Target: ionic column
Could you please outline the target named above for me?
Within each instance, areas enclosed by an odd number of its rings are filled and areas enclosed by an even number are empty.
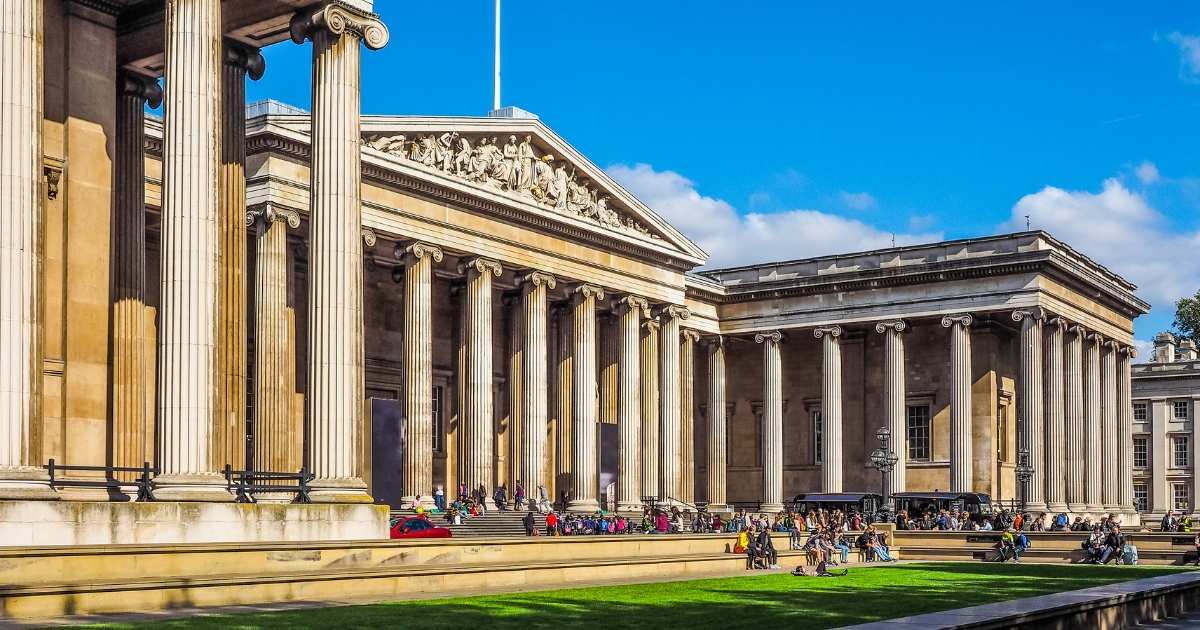
[[[1101,445],[1102,485],[1102,503],[1105,512],[1117,512],[1123,509],[1120,502],[1121,482],[1122,473],[1119,464],[1120,429],[1118,408],[1117,357],[1120,348],[1117,343],[1110,340],[1103,344],[1101,375],[1102,417]]]
[[[1100,435],[1102,428],[1100,380],[1100,350],[1101,338],[1095,334],[1088,334],[1084,342],[1085,360],[1084,368],[1085,382],[1084,415],[1085,437],[1085,499],[1088,511],[1095,513],[1102,509],[1102,440]]]
[[[1040,308],[1012,311],[1012,320],[1021,323],[1020,344],[1019,400],[1022,432],[1019,438],[1019,446],[1028,450],[1028,462],[1032,470],[1025,497],[1027,507],[1034,512],[1045,511],[1046,507],[1043,491],[1043,461],[1045,457],[1043,406],[1043,367],[1042,344],[1044,313]]]
[[[494,421],[493,406],[492,279],[499,276],[503,270],[498,262],[483,258],[473,258],[459,263],[459,272],[466,275],[463,309],[465,357],[462,387],[463,391],[461,481],[466,483],[469,492],[483,487],[486,497],[485,504],[491,508],[494,478],[493,463]]]
[[[689,311],[682,306],[671,305],[662,309],[660,316],[661,329],[660,338],[660,380],[659,391],[661,426],[660,437],[661,478],[659,484],[660,496],[680,500],[682,485],[682,417],[680,403],[681,386],[680,379],[680,321],[689,317]]]
[[[546,439],[548,408],[547,359],[548,331],[547,318],[547,291],[556,287],[556,279],[551,275],[534,271],[524,277],[521,289],[523,324],[523,388],[521,441],[522,445],[521,476],[530,506],[536,506],[539,486],[546,486]]]
[[[892,434],[892,448],[898,459],[887,480],[889,496],[904,491],[906,484],[907,436],[907,417],[905,371],[905,352],[903,334],[908,325],[902,319],[876,323],[876,332],[884,335],[883,400],[884,424]]]
[[[113,424],[111,449],[113,467],[135,467],[154,460],[154,416],[147,407],[147,398],[153,377],[148,365],[150,354],[147,342],[146,283],[145,279],[146,259],[144,116],[146,103],[158,107],[163,93],[154,79],[131,73],[122,73],[118,80],[116,138],[114,145],[114,236],[112,322],[111,416]]]
[[[840,337],[842,333],[840,325],[814,329],[814,336],[822,341],[823,352],[821,416],[822,424],[822,491],[836,493],[842,491],[842,399]]]
[[[1131,386],[1131,365],[1136,353],[1132,346],[1121,347],[1117,360],[1117,373],[1116,377],[1117,391],[1117,406],[1118,434],[1117,450],[1119,477],[1119,504],[1122,511],[1132,513],[1134,509],[1133,484],[1133,454],[1132,431],[1133,424]]]
[[[254,292],[255,314],[254,415],[253,468],[258,471],[297,472],[302,465],[302,426],[296,426],[292,405],[296,387],[294,370],[295,362],[288,317],[288,276],[287,228],[297,229],[300,225],[300,216],[295,210],[267,204],[250,209],[243,221],[256,227],[255,284]]]
[[[603,299],[603,290],[598,287],[584,284],[576,288],[573,297],[574,344],[573,363],[574,388],[573,483],[571,500],[567,509],[582,512],[593,512],[599,509],[598,496],[598,480],[596,350],[596,299]]]
[[[764,352],[763,379],[764,377],[762,432],[763,495],[759,510],[770,513],[783,510],[783,411],[782,376],[780,346],[782,335],[779,331],[755,334],[755,342],[763,344]]]
[[[1048,511],[1056,514],[1067,510],[1066,473],[1064,463],[1066,449],[1064,337],[1067,324],[1062,318],[1053,318],[1045,323],[1045,354],[1043,399],[1045,447],[1042,460],[1045,497]]]
[[[619,318],[620,336],[619,358],[618,419],[619,456],[617,490],[617,511],[634,512],[641,510],[642,469],[641,454],[642,430],[641,369],[641,318],[648,315],[648,304],[645,299],[635,296],[626,296],[617,301],[616,312]]]
[[[388,39],[387,29],[376,16],[340,3],[332,3],[292,17],[291,35],[296,44],[311,38],[313,55],[310,189],[309,304],[308,366],[307,397],[309,467],[315,477],[313,499],[317,501],[369,501],[358,455],[362,438],[364,386],[363,347],[360,136],[360,41],[373,49],[381,48]]]
[[[1065,397],[1066,437],[1066,485],[1068,506],[1071,512],[1083,512],[1086,508],[1086,437],[1084,402],[1083,355],[1083,338],[1087,331],[1075,324],[1068,329],[1066,347],[1066,393]]]
[[[247,75],[256,80],[262,77],[266,65],[259,51],[227,39],[223,45],[223,59],[221,74],[221,133],[219,181],[220,196],[217,218],[219,266],[217,284],[217,330],[215,350],[215,368],[218,380],[214,406],[211,466],[218,471],[228,464],[237,470],[246,468],[247,312],[247,230],[245,165],[246,153],[245,114],[245,83]]]
[[[159,327],[158,443],[160,473],[155,494],[159,500],[227,500],[232,499],[211,461],[214,450],[212,428],[216,420],[215,397],[220,390],[220,378],[216,373],[214,350],[218,328],[219,242],[218,237],[219,179],[218,175],[221,81],[221,4],[219,0],[181,0],[166,4],[166,33],[164,126],[160,320]]]
[[[568,304],[560,303],[554,306],[552,310],[557,330],[557,343],[559,354],[556,360],[555,387],[554,392],[558,415],[558,423],[556,427],[556,450],[555,454],[556,474],[555,484],[556,494],[551,500],[558,501],[564,491],[569,493],[573,486],[573,439],[574,415],[573,374],[574,332],[572,307]]]
[[[0,71],[0,181],[0,283],[0,474],[0,499],[53,498],[57,495],[41,480],[47,476],[40,469],[40,450],[32,438],[32,422],[41,420],[40,383],[42,373],[40,340],[41,268],[39,237],[42,215],[43,37],[42,0],[9,0],[0,11],[0,50],[4,51]]]
[[[433,414],[432,401],[433,379],[432,348],[432,267],[443,260],[443,251],[436,246],[417,242],[396,250],[405,267],[404,288],[404,329],[403,348],[405,448],[402,503],[409,506],[416,496],[427,506],[433,506],[432,472]]]
[[[970,336],[970,326],[973,320],[970,314],[946,315],[942,320],[942,326],[951,329],[951,385],[950,470],[950,488],[952,492],[973,492],[973,460],[971,427],[972,423],[972,370]]]
[[[641,488],[640,493],[642,497],[660,496],[660,460],[659,456],[660,436],[659,355],[659,332],[660,322],[656,319],[648,319],[644,324],[645,331],[641,339],[640,351],[641,427]]]
[[[695,475],[696,469],[695,450],[695,343],[701,337],[695,330],[681,330],[680,353],[680,398],[681,424],[680,493],[679,500],[688,504],[695,504]]]
[[[706,497],[709,511],[719,511],[725,508],[727,499],[726,488],[727,448],[726,440],[727,426],[725,356],[725,345],[724,338],[718,335],[707,339],[708,375],[709,379],[707,391],[708,396],[706,481],[707,485]]]

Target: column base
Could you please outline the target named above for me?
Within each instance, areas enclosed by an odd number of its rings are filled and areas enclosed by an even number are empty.
[[[1102,509],[1106,514],[1108,513],[1121,514],[1123,510],[1120,505],[1113,503],[1105,504]]]
[[[229,490],[224,477],[214,473],[202,474],[175,474],[161,475],[155,478],[153,492],[155,499],[159,501],[184,502],[231,502],[235,500],[235,496]]]
[[[643,510],[643,504],[639,501],[618,501],[617,506],[617,512],[628,513],[641,513]]]
[[[573,499],[568,502],[567,512],[593,513],[600,510],[600,505],[596,499]]]
[[[313,480],[310,485],[309,498],[314,503],[374,503],[373,498],[369,495],[364,481],[358,478],[324,479],[319,478]]]
[[[21,466],[23,467],[0,468],[0,499],[29,500],[59,500],[59,495],[49,484],[49,477],[46,471],[39,468]]]
[[[761,503],[759,507],[759,512],[771,513],[775,513],[783,511],[784,507],[782,503]]]
[[[1039,502],[1027,501],[1026,504],[1025,512],[1030,513],[1035,515],[1041,512],[1049,512],[1049,508],[1045,502]]]
[[[1088,512],[1088,508],[1086,504],[1082,503],[1067,503],[1067,511],[1074,515],[1083,515]]]
[[[1051,502],[1047,504],[1046,511],[1051,514],[1056,515],[1059,513],[1068,512],[1069,510],[1067,504],[1062,502]]]

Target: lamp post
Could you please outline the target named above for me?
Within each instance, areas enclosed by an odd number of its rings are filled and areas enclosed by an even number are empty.
[[[880,519],[886,522],[890,520],[889,514],[891,510],[890,501],[890,494],[887,483],[887,475],[891,473],[898,461],[898,455],[888,447],[891,437],[891,431],[886,427],[880,427],[875,434],[880,443],[880,447],[873,450],[869,455],[871,463],[881,473],[881,493],[883,505],[879,511],[883,514]]]
[[[1027,448],[1021,447],[1018,451],[1018,463],[1015,469],[1015,475],[1019,483],[1020,495],[1019,499],[1021,513],[1026,512],[1028,487],[1034,473],[1034,470],[1029,461],[1029,453]]]

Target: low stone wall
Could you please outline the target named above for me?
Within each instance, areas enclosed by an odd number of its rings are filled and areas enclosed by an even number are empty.
[[[905,559],[932,560],[980,560],[989,555],[1003,532],[936,531],[918,530],[897,530],[893,535],[894,543],[904,550]],[[1195,558],[1194,545],[1194,534],[1187,533],[1133,532],[1125,536],[1138,550],[1140,564],[1181,564],[1185,559],[1189,561]],[[1031,559],[1077,561],[1085,557],[1080,545],[1089,537],[1087,532],[1027,532],[1031,545],[1026,554]]]
[[[147,502],[0,501],[0,547],[22,546],[154,544],[385,539],[389,536],[387,506],[360,504],[264,504]]]

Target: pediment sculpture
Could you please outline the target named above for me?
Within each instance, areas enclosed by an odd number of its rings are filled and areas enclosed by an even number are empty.
[[[653,239],[660,238],[627,213],[617,208],[599,186],[587,178],[578,174],[573,166],[536,146],[531,135],[525,135],[523,141],[511,134],[503,146],[498,137],[481,134],[466,134],[454,132],[420,134],[412,138],[403,134],[370,136],[367,141],[368,146],[463,180],[529,199],[554,210],[591,220],[610,229],[626,231]]]

